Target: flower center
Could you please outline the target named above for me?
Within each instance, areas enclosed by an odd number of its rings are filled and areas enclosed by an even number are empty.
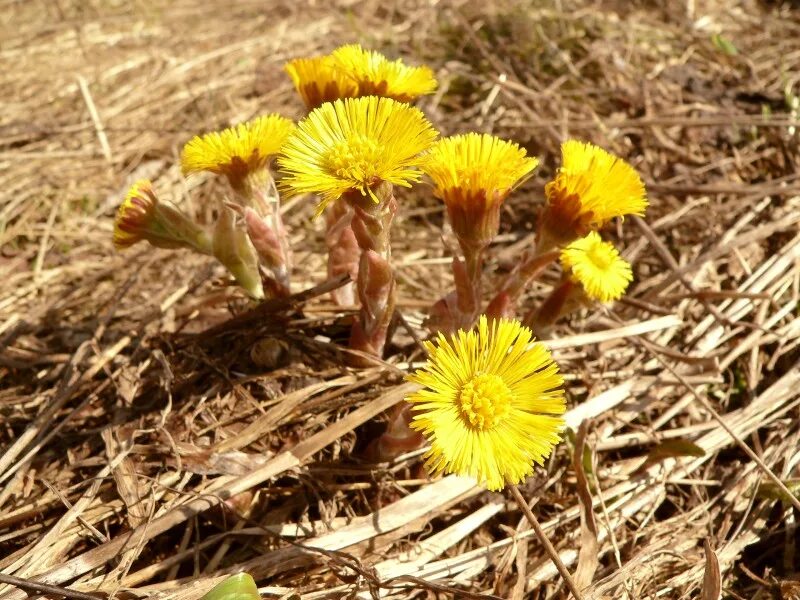
[[[608,246],[604,244],[593,244],[586,252],[587,257],[596,268],[601,271],[606,271],[614,262],[614,254]]]
[[[375,140],[362,135],[354,134],[346,140],[339,142],[329,150],[326,159],[328,169],[339,178],[354,182],[364,192],[364,186],[368,186],[374,183],[376,176],[381,154],[380,148]]]
[[[482,430],[490,429],[497,426],[508,416],[511,407],[512,393],[501,377],[493,374],[478,374],[462,386],[458,400],[462,415],[472,427]]]

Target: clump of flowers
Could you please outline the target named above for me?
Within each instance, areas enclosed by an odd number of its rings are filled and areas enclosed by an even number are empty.
[[[219,206],[220,215],[214,230],[214,254],[230,271],[241,285],[256,297],[263,297],[263,292],[258,293],[261,278],[259,265],[263,265],[270,273],[270,288],[274,295],[287,295],[290,291],[291,251],[280,211],[280,198],[270,170],[270,163],[295,127],[293,121],[272,113],[224,130],[195,137],[186,144],[181,155],[182,172],[187,176],[205,171],[225,176],[235,196]]]
[[[487,291],[486,259],[499,232],[504,203],[535,171],[539,161],[515,142],[477,131],[436,140],[439,134],[420,109],[408,104],[438,87],[431,68],[409,65],[356,45],[345,45],[326,55],[293,59],[284,66],[308,113],[297,124],[275,113],[189,140],[180,157],[184,176],[206,172],[224,178],[230,191],[215,202],[216,219],[208,231],[176,207],[158,200],[150,181],[137,181],[119,207],[114,228],[114,245],[121,250],[143,240],[159,248],[183,248],[215,257],[253,299],[291,294],[292,259],[289,237],[281,217],[279,192],[316,197],[316,216],[325,215],[329,277],[348,273],[355,284],[337,290],[333,298],[341,305],[359,305],[349,337],[353,366],[369,365],[382,357],[396,307],[397,285],[392,265],[391,226],[401,206],[395,194],[428,177],[434,196],[441,200],[458,249],[452,259],[454,289],[432,304],[426,323],[435,339],[424,343],[428,360],[407,378],[419,386],[391,416],[386,434],[369,446],[382,461],[430,441],[425,461],[429,472],[466,474],[493,491],[511,487],[517,501],[525,503],[515,487],[548,457],[560,439],[565,403],[562,377],[547,348],[532,338],[578,307],[619,300],[633,279],[633,268],[600,233],[613,219],[644,215],[648,205],[643,182],[631,164],[590,143],[570,139],[561,145],[561,166],[544,188],[534,242],[522,252],[515,268],[497,285]],[[527,313],[523,323],[515,319],[519,301],[532,281],[559,262],[561,277],[548,297]],[[575,597],[580,597],[566,569],[560,569]],[[281,178],[277,185],[271,169],[275,159]],[[252,580],[242,580],[248,591],[252,591]],[[539,528],[530,510],[527,517]]]
[[[212,255],[223,264],[248,295],[255,299],[290,294],[291,252],[286,231],[281,220],[278,192],[270,171],[270,163],[294,128],[293,121],[272,113],[224,130],[197,136],[186,144],[181,155],[182,172],[186,176],[207,172],[225,177],[233,194],[217,201],[216,208],[218,216],[210,232],[175,207],[158,201],[149,180],[135,183],[118,209],[114,232],[114,244],[120,250],[142,240],[160,248],[185,248],[204,254]]]
[[[193,137],[181,151],[181,167],[185,177],[205,172],[224,177],[231,192],[216,202],[216,219],[209,233],[174,206],[159,202],[149,182],[137,182],[121,205],[115,225],[114,244],[121,249],[143,239],[158,247],[189,249],[215,256],[253,298],[291,294],[292,257],[288,234],[281,218],[280,195],[270,167],[276,155],[283,174],[282,189],[295,194],[313,194],[318,197],[317,214],[325,214],[329,277],[348,273],[356,285],[335,291],[336,302],[361,307],[351,338],[352,347],[380,356],[394,307],[395,282],[390,263],[390,226],[398,208],[394,193],[397,187],[408,187],[425,173],[433,184],[433,194],[442,201],[459,250],[452,260],[454,288],[432,306],[427,323],[431,331],[451,332],[472,327],[481,313],[496,318],[515,316],[522,293],[539,274],[560,259],[563,277],[548,299],[529,313],[526,322],[543,327],[590,301],[611,302],[621,297],[632,279],[632,269],[599,233],[611,220],[628,215],[643,216],[648,205],[643,182],[631,165],[597,146],[572,139],[561,144],[562,164],[544,188],[545,201],[538,217],[535,243],[523,253],[515,269],[485,299],[485,260],[498,233],[503,205],[508,196],[532,174],[539,162],[516,143],[487,134],[468,133],[435,140],[437,133],[420,111],[406,104],[437,89],[434,72],[426,66],[412,66],[352,43],[325,55],[295,58],[284,65],[309,114],[298,125],[277,114],[264,115],[226,129]]]
[[[299,123],[297,129],[288,139],[278,161],[284,175],[283,186],[293,193],[313,193],[319,196],[316,214],[321,214],[329,204],[339,201],[346,203],[351,212],[351,226],[360,252],[356,288],[361,307],[358,320],[353,325],[350,342],[352,348],[376,356],[382,353],[395,304],[395,281],[391,263],[390,228],[397,209],[394,186],[408,187],[420,178],[421,157],[438,135],[419,109],[390,99],[374,97],[347,99],[324,104]]]
[[[592,301],[610,302],[621,298],[633,278],[631,267],[611,244],[602,240],[598,232],[612,219],[629,215],[643,216],[648,205],[643,182],[632,166],[623,160],[592,144],[570,140],[562,144],[562,164],[553,179],[545,185],[546,202],[539,214],[535,245],[526,252],[519,264],[506,279],[487,307],[487,313],[496,316],[514,314],[516,304],[525,288],[548,266],[560,258],[564,275],[562,281],[540,307],[529,312],[526,321],[542,332],[560,317]]]
[[[356,43],[339,47],[328,55],[294,59],[286,64],[285,69],[309,112],[327,102],[332,102],[338,99],[372,96],[385,97],[404,102],[410,102],[423,95],[431,93],[436,89],[437,83],[433,73],[428,67],[409,66],[399,59],[392,61],[376,51],[366,50]],[[346,273],[354,281],[358,278],[359,249],[351,224],[353,216],[350,206],[344,201],[338,200],[330,203],[325,211],[326,233],[326,243],[328,250],[328,276],[333,278]],[[334,300],[339,306],[350,306],[356,302],[354,284],[347,284],[331,293]]]

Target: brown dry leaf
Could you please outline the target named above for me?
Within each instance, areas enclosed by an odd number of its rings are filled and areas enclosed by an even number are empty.
[[[780,590],[781,598],[785,600],[800,600],[800,581],[784,581],[780,583]]]
[[[129,445],[119,441],[118,436],[119,428],[105,428],[101,434],[106,446],[106,452],[112,471],[118,494],[125,504],[128,523],[133,530],[146,522],[151,512],[153,499],[140,485],[133,461],[127,456]]]
[[[721,576],[718,559],[711,546],[707,537],[704,541],[704,547],[706,560],[702,591],[702,600],[719,600],[721,597]]]
[[[269,454],[255,454],[238,451],[233,451],[217,453],[211,450],[194,447],[190,452],[183,454],[183,450],[191,445],[181,443],[181,462],[183,469],[188,472],[205,475],[229,475],[240,476],[255,470],[266,463],[273,456]]]
[[[579,427],[576,437],[576,443],[573,455],[573,467],[575,471],[578,496],[581,510],[580,541],[580,546],[577,565],[574,578],[578,589],[583,589],[591,584],[595,573],[599,565],[599,548],[597,527],[592,507],[592,498],[584,468],[583,460],[588,423],[585,419]]]

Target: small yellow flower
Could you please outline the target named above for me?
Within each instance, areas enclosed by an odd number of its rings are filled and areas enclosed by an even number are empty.
[[[202,228],[193,222],[175,207],[159,202],[150,181],[144,179],[136,182],[130,189],[117,211],[114,224],[113,242],[118,251],[127,248],[145,239],[154,246],[162,248],[172,248],[189,247],[203,253],[210,253],[210,238]]]
[[[548,204],[545,225],[562,233],[561,238],[574,238],[600,228],[613,218],[630,214],[643,216],[648,205],[643,182],[633,167],[623,160],[592,144],[571,140],[562,144],[562,165],[553,181],[547,184],[545,188]]]
[[[115,247],[119,250],[129,247],[145,238],[148,230],[155,221],[155,214],[158,200],[152,188],[152,183],[148,180],[138,180],[129,190],[124,200],[118,208],[114,224],[113,242]]]
[[[412,67],[405,65],[401,59],[391,61],[378,52],[363,49],[359,44],[351,44],[336,49],[331,55],[338,69],[359,86],[357,96],[373,95],[391,98],[403,102],[409,102],[422,95],[429,94],[436,90],[437,84],[432,70],[426,66]]]
[[[470,133],[441,139],[432,146],[423,169],[433,180],[437,196],[445,202],[453,229],[460,239],[480,245],[485,245],[497,234],[499,223],[499,212],[500,206],[512,189],[534,170],[538,164],[538,159],[527,157],[526,151],[514,143],[487,134]]]
[[[440,333],[436,343],[424,342],[429,355],[426,365],[406,378],[424,387],[407,398],[416,414],[410,427],[423,432],[432,445],[426,456],[426,468],[434,474],[445,472],[474,477],[490,490],[500,490],[507,484],[516,484],[532,473],[534,462],[541,464],[560,440],[565,404],[562,378],[546,347],[539,343],[532,343],[532,332],[515,320],[503,319],[489,323],[486,316],[481,316],[476,331],[460,331],[449,339]]]
[[[565,271],[570,272],[573,280],[580,283],[589,297],[605,303],[619,299],[625,292],[633,277],[630,264],[620,256],[613,244],[603,241],[597,232],[591,232],[585,237],[574,241],[561,252],[561,263]]]
[[[281,185],[295,194],[312,193],[321,195],[318,214],[331,202],[346,193],[356,191],[378,202],[373,190],[382,182],[408,187],[419,178],[420,155],[429,148],[437,134],[420,110],[392,99],[373,97],[346,99],[324,104],[310,113],[290,136],[284,146],[278,160],[281,170],[286,174]]]
[[[276,114],[270,114],[226,129],[220,132],[214,132],[193,138],[184,147],[181,158],[181,164],[184,175],[205,171],[226,176],[234,188],[239,188],[245,178],[255,172],[266,168],[272,157],[277,154],[285,141],[294,128],[292,121]]]
[[[324,103],[342,98],[355,97],[359,91],[356,83],[337,67],[336,63],[331,56],[317,56],[319,57],[301,58],[290,61],[285,65],[285,69],[291,78],[296,89],[309,111],[314,109]]]

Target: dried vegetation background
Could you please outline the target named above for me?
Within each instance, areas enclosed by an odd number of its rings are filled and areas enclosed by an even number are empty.
[[[386,365],[360,371],[343,369],[336,345],[346,340],[348,311],[337,311],[319,288],[287,304],[268,303],[253,312],[208,259],[138,246],[121,255],[111,245],[113,211],[134,178],[151,177],[160,193],[207,221],[218,184],[210,178],[183,180],[176,165],[180,147],[193,135],[273,110],[299,118],[301,105],[281,68],[284,60],[354,41],[436,69],[442,89],[420,105],[446,134],[476,129],[515,139],[544,160],[535,178],[509,200],[490,268],[499,278],[529,243],[542,188],[557,164],[559,142],[571,135],[592,141],[631,160],[647,181],[651,205],[646,223],[633,218],[611,233],[634,263],[636,280],[626,301],[577,316],[555,330],[551,344],[568,378],[571,436],[524,489],[566,563],[577,571],[588,598],[717,598],[790,599],[800,594],[797,499],[780,492],[767,470],[796,491],[800,475],[800,311],[800,195],[797,115],[800,90],[800,13],[786,4],[749,1],[621,2],[533,2],[219,1],[4,0],[0,12],[0,499],[0,573],[121,597],[198,598],[228,573],[248,570],[268,597],[299,598],[567,597],[516,504],[453,476],[430,482],[421,470],[419,451],[387,464],[370,462],[369,444],[380,433],[386,410],[403,397],[402,371],[422,356],[415,341],[426,307],[449,287],[447,254],[441,241],[442,207],[422,188],[405,196],[394,236],[402,315]],[[302,198],[283,207],[294,238],[296,290],[310,289],[325,281],[321,222],[311,223],[311,202]],[[530,305],[545,295],[555,273],[531,289]],[[3,585],[0,600],[22,600],[23,591]]]

